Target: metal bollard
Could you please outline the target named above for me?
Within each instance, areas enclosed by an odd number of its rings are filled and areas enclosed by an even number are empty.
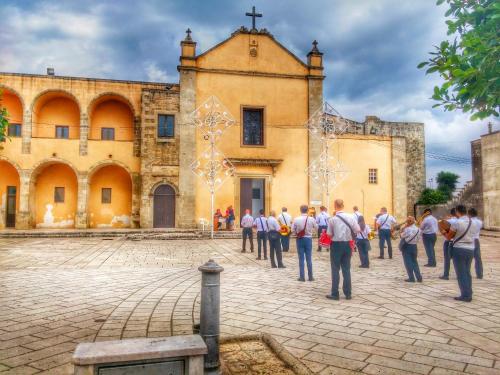
[[[220,266],[211,258],[208,262],[198,268],[202,273],[201,299],[200,314],[200,334],[207,346],[208,352],[205,356],[204,366],[205,370],[216,374],[220,364],[219,359],[219,345],[220,323],[220,274],[224,269]]]

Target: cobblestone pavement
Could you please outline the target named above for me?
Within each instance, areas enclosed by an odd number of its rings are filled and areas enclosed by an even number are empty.
[[[459,290],[454,277],[449,281],[438,280],[442,264],[438,249],[438,268],[423,268],[424,283],[409,284],[404,282],[405,275],[401,257],[398,251],[392,261],[375,259],[378,251],[374,242],[370,269],[359,269],[357,254],[353,259],[353,299],[336,301],[324,299],[330,288],[329,253],[314,253],[315,282],[297,282],[297,262],[295,249],[285,256],[286,269],[271,269],[268,262],[255,260],[255,254],[239,252],[240,240],[128,241],[118,238],[108,240],[95,238],[49,239],[0,239],[0,374],[72,374],[71,356],[77,342],[191,333],[194,316],[198,315],[200,275],[196,267],[211,257],[226,268],[222,275],[222,332],[226,335],[268,332],[314,372],[322,374],[351,374],[360,372],[368,374],[500,374],[500,238],[485,238],[481,241],[486,278],[473,281],[474,300],[471,304],[453,301]],[[423,248],[420,244],[420,265],[424,264]]]

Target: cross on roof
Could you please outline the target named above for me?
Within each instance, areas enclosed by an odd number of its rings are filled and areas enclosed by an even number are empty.
[[[255,6],[253,6],[252,9],[252,13],[247,12],[246,15],[252,17],[252,30],[256,30],[256,22],[255,18],[258,17],[262,17],[262,14],[258,13],[256,13],[255,8]]]

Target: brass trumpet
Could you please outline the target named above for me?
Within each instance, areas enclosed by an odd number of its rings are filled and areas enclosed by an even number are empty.
[[[416,224],[419,228],[424,218],[432,214],[430,212],[426,212],[424,213],[417,219]]]
[[[375,237],[375,232],[376,231],[372,230],[368,233],[367,239],[368,237],[368,240],[373,240]]]

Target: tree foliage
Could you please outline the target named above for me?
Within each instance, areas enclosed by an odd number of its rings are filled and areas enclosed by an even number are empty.
[[[434,107],[442,106],[447,111],[459,109],[466,113],[471,113],[471,120],[482,119],[491,116],[499,117],[500,97],[500,2],[496,0],[437,0],[437,6],[447,2],[449,8],[445,14],[447,18],[448,34],[455,36],[453,41],[445,40],[430,53],[431,57],[425,62],[419,63],[418,68],[427,67],[426,74],[437,72],[444,80],[443,85],[434,87],[432,98],[438,102]]]
[[[427,188],[422,191],[418,204],[425,205],[433,205],[446,203],[448,199],[445,194],[444,194],[439,190]]]
[[[459,177],[457,174],[450,172],[442,171],[437,174],[437,190],[441,192],[448,199],[450,199],[454,190],[455,190],[458,182]]]
[[[6,108],[2,107],[1,96],[1,90],[0,93],[0,142],[6,141],[5,140],[7,135],[8,125],[9,125],[8,120],[8,114]],[[2,148],[0,144],[0,149]]]

